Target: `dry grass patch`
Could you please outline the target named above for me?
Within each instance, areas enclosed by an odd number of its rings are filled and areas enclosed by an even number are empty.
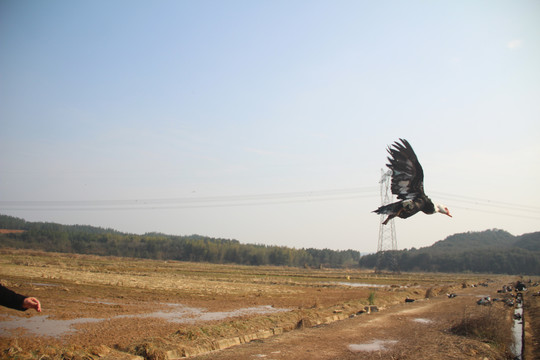
[[[477,307],[478,311],[470,313],[465,313],[462,318],[458,321],[450,328],[450,332],[456,335],[462,336],[482,341],[489,344],[494,347],[499,351],[507,354],[511,359],[510,352],[512,338],[511,327],[512,327],[511,312],[509,308],[500,307],[495,305],[488,307]]]

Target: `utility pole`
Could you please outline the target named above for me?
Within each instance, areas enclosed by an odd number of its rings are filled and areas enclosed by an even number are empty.
[[[395,273],[399,273],[399,268],[395,252],[397,251],[397,245],[394,219],[391,219],[385,226],[383,223],[386,215],[381,214],[380,219],[378,243],[377,249],[376,272],[381,273],[385,263],[389,265],[390,270]],[[392,195],[390,190],[392,170],[385,171],[381,169],[380,189],[381,205],[382,206],[392,203]]]

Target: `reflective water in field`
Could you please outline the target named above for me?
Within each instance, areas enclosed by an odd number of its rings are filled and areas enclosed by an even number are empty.
[[[340,285],[355,287],[388,287],[389,285],[376,284],[364,283],[345,282],[335,282],[329,284]]]
[[[30,317],[24,317],[6,316],[0,319],[0,335],[7,335],[14,330],[19,329],[25,330],[28,335],[32,335],[56,337],[73,333],[77,331],[75,325],[82,324],[99,322],[111,319],[132,318],[158,318],[177,323],[193,323],[201,321],[211,321],[246,315],[266,314],[287,311],[288,309],[273,308],[272,306],[259,306],[237,309],[229,311],[210,312],[205,309],[185,306],[181,304],[166,304],[168,309],[145,314],[121,315],[114,316],[110,318],[80,318],[65,320],[60,320],[50,319],[48,315],[38,315]],[[115,304],[110,302],[98,302],[104,304]]]
[[[12,330],[19,329],[23,329],[29,332],[29,334],[34,335],[58,337],[67,333],[76,330],[71,326],[78,324],[97,322],[105,320],[106,319],[82,318],[66,320],[60,320],[50,319],[48,315],[45,316],[23,317],[22,318],[11,316],[6,320],[1,320],[0,325],[0,335],[8,335]]]
[[[513,342],[512,351],[515,355],[515,359],[519,360],[522,359],[523,347],[523,318],[522,320],[523,312],[523,308],[519,302],[514,312],[514,317],[512,330],[513,336]]]
[[[265,314],[286,311],[288,309],[278,309],[268,305],[264,306],[258,306],[238,309],[227,311],[209,312],[202,308],[189,307],[179,304],[167,304],[171,308],[165,312],[163,310],[141,315],[121,315],[117,317],[133,317],[156,318],[161,318],[176,323],[194,323],[200,321],[211,321],[220,320],[232,317],[247,315]]]
[[[399,341],[395,340],[378,340],[378,339],[372,341],[368,343],[360,344],[350,344],[348,345],[348,349],[353,352],[372,351],[379,351],[388,350],[388,348],[392,345],[396,344]]]

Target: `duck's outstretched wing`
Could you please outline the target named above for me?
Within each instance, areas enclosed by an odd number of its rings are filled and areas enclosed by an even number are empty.
[[[390,163],[386,166],[392,170],[391,190],[399,199],[404,200],[413,199],[425,196],[423,185],[423,170],[410,144],[404,139],[398,139],[402,142],[396,142],[387,148],[391,156],[388,159]]]

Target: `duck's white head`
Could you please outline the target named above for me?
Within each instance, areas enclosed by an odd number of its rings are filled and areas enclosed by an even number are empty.
[[[443,205],[437,204],[435,207],[435,211],[446,215],[450,217],[452,217],[452,215],[450,215],[450,213],[447,207]]]

